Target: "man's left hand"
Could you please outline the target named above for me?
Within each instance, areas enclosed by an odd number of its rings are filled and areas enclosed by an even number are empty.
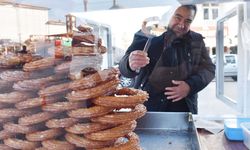
[[[173,101],[171,102],[175,102],[180,100],[187,96],[190,91],[190,88],[188,84],[184,81],[179,81],[173,80],[172,79],[173,87],[167,87],[165,88],[165,92],[164,94],[168,97],[166,98]]]

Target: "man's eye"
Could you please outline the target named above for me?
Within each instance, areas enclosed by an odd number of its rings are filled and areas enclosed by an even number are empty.
[[[180,21],[181,19],[181,18],[177,16],[175,17],[176,21]]]
[[[186,20],[185,23],[187,24],[191,24],[192,22],[192,20]]]

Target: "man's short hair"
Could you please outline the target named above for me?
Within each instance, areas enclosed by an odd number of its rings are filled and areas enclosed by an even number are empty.
[[[190,10],[194,10],[194,17],[196,15],[197,9],[196,5],[182,5],[179,7],[184,7]]]

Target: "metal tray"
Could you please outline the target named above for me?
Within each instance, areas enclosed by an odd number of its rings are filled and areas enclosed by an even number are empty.
[[[192,114],[188,113],[162,112],[147,112],[145,116],[138,120],[137,127],[135,131],[140,137],[140,144],[143,150],[200,150],[200,143],[198,137],[197,131],[194,125]]]

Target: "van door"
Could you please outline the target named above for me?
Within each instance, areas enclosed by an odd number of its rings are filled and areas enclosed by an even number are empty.
[[[224,77],[230,77],[235,81],[237,81],[237,55],[235,54],[224,54]]]

